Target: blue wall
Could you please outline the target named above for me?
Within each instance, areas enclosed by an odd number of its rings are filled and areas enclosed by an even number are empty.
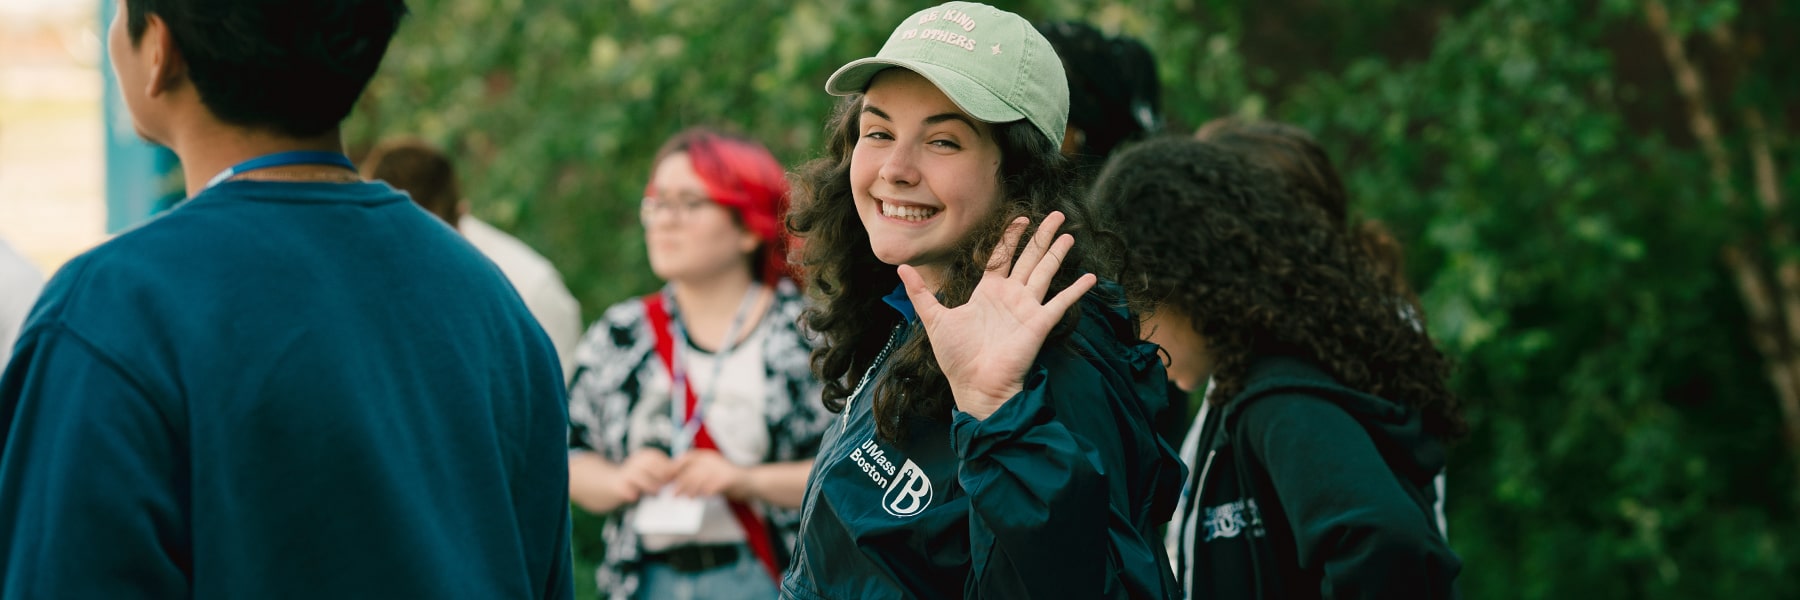
[[[145,221],[157,210],[184,196],[183,185],[179,178],[177,158],[165,148],[147,143],[137,136],[113,75],[109,54],[104,48],[101,53],[101,72],[104,80],[103,97],[103,110],[106,157],[107,232],[115,233]],[[105,41],[107,28],[119,4],[112,0],[100,0],[101,38]]]

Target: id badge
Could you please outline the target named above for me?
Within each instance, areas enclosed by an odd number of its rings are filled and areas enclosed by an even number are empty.
[[[633,517],[633,525],[638,534],[653,535],[693,535],[700,532],[705,505],[704,498],[680,497],[665,489],[654,496],[646,497],[639,501]]]

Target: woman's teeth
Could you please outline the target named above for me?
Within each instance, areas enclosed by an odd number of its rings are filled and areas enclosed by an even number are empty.
[[[882,214],[887,217],[910,221],[923,221],[929,219],[939,211],[935,209],[913,206],[899,206],[883,202],[881,206]]]

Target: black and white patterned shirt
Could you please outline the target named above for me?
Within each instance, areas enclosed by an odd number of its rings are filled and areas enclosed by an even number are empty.
[[[655,339],[641,297],[613,305],[587,330],[577,348],[569,396],[570,449],[596,452],[617,464],[637,449],[652,448],[669,451],[675,430],[671,413],[670,374],[655,350]],[[722,397],[732,389],[760,389],[766,435],[749,436],[767,442],[753,445],[763,448],[762,464],[810,459],[817,452],[820,440],[832,417],[819,402],[821,387],[810,371],[811,345],[797,325],[804,299],[792,282],[783,280],[776,286],[774,302],[744,342],[755,345],[764,360],[763,381],[730,381],[729,372],[717,386]],[[632,598],[638,587],[638,571],[643,547],[639,535],[630,525],[634,506],[629,505],[607,516],[602,533],[607,550],[596,575],[601,592],[611,598]],[[757,506],[772,530],[777,556],[785,562],[797,535],[800,511],[763,505]],[[708,429],[742,428],[746,423],[708,423]],[[688,340],[676,340],[676,345],[698,353]],[[676,306],[667,304],[671,319],[680,319]]]

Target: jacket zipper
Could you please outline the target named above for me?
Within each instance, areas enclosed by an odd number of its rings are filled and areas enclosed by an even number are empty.
[[[904,324],[897,324],[881,351],[862,377],[848,398],[840,416],[838,441],[848,434],[848,417],[856,400],[875,373],[876,369],[881,366],[894,347]],[[797,561],[802,557],[806,542],[804,532],[808,531],[810,520],[813,514],[815,500],[822,492],[825,465],[821,463],[815,466],[814,472],[819,477],[809,477],[807,497],[803,503],[800,527],[801,535],[797,538],[793,554]]]
[[[1194,494],[1189,499],[1188,514],[1184,515],[1183,531],[1179,532],[1184,546],[1182,553],[1185,564],[1181,565],[1185,575],[1182,580],[1185,585],[1191,585],[1193,576],[1194,546],[1194,530],[1199,524],[1200,518],[1205,507],[1201,502],[1208,474],[1218,451],[1209,450],[1198,478]]]
[[[1207,457],[1201,470],[1193,498],[1193,502],[1198,502],[1203,496],[1208,474],[1211,466],[1217,453],[1217,450],[1209,450]]]

